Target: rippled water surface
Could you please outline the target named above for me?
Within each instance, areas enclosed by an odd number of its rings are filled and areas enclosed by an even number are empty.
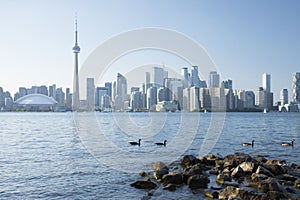
[[[209,142],[207,133],[212,122],[210,113],[111,113],[97,113],[93,116],[99,130],[89,130],[89,126],[84,127],[74,119],[73,113],[0,113],[0,199],[34,199],[38,198],[51,199],[138,199],[146,194],[146,191],[131,188],[129,184],[138,179],[138,173],[130,171],[134,168],[128,166],[140,166],[136,163],[142,162],[145,169],[150,169],[153,161],[165,160],[170,156],[176,157],[178,153],[199,155],[201,147],[205,146],[205,142]],[[226,113],[224,126],[218,124],[222,131],[215,145],[211,147],[210,153],[219,153],[223,155],[239,152],[262,154],[274,158],[285,159],[288,164],[295,163],[300,164],[300,113]],[[193,199],[199,198],[183,188],[174,193],[166,191],[154,194],[154,198],[162,198],[171,197],[175,198],[186,197]],[[279,144],[284,141],[290,142],[291,138],[296,140],[294,148],[290,147],[283,147]],[[142,137],[142,144],[139,148],[128,145],[128,141],[135,141]],[[255,140],[254,148],[248,147],[242,147],[241,143]],[[157,147],[153,142],[160,142],[168,139],[167,147]],[[114,162],[115,166],[110,166],[110,162]],[[82,112],[81,117],[87,115]],[[114,146],[107,147],[108,143]],[[101,140],[97,140],[101,135]]]

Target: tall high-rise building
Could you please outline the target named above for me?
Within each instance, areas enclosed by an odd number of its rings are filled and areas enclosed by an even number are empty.
[[[95,98],[95,91],[94,78],[87,78],[87,85],[86,83],[87,89],[86,99],[87,101],[87,109],[88,111],[92,111],[94,110]]]
[[[194,86],[190,88],[190,104],[189,104],[190,106],[189,111],[193,111],[192,112],[196,111],[200,111],[200,106],[201,108],[200,101],[199,92],[199,88],[195,86]]]
[[[164,69],[159,67],[153,67],[153,86],[157,88],[158,88],[164,85],[164,81],[165,75]]]
[[[300,101],[300,72],[295,72],[294,74],[293,72],[292,79],[292,101],[297,102],[299,103]]]
[[[200,81],[199,77],[198,66],[192,66],[191,73],[191,86],[194,86],[199,88],[200,86]]]
[[[285,104],[288,104],[288,90],[286,89],[282,89],[280,92],[280,102],[283,107]]]
[[[75,44],[73,48],[72,49],[75,56],[74,59],[74,69],[73,86],[72,104],[72,110],[75,111],[79,109],[80,107],[79,90],[79,85],[78,68],[78,55],[80,52],[80,48],[78,44],[78,40],[77,23],[77,18],[75,21]]]
[[[145,94],[150,86],[150,72],[146,72],[145,84],[144,88],[145,86]]]
[[[270,74],[264,73],[262,76],[262,86],[264,90],[268,93],[271,92],[271,78]]]
[[[105,82],[105,87],[106,87],[108,91],[107,90],[107,94],[111,99],[112,95],[112,83],[110,82]]]
[[[95,103],[96,107],[100,107],[101,109],[102,101],[101,103],[102,98],[104,95],[108,95],[108,88],[106,87],[98,87],[96,88],[95,97]]]
[[[188,86],[188,81],[189,77],[188,73],[188,69],[189,68],[185,67],[181,69],[181,74],[183,85],[183,89],[187,88]]]
[[[229,80],[223,81],[222,80],[221,87],[225,89],[229,89],[232,90],[233,89],[233,85],[232,80],[228,79]]]
[[[157,88],[155,87],[150,86],[152,87],[148,88],[147,93],[147,109],[150,110],[156,110],[155,105],[156,107],[157,101]]]
[[[211,71],[209,75],[209,87],[212,88],[219,88],[220,86],[220,75],[215,71]]]
[[[123,98],[124,99],[126,98],[127,92],[127,80],[122,74],[118,73],[117,75],[116,90],[116,95],[118,95],[118,96]]]
[[[257,93],[257,97],[256,102],[257,106],[263,109],[267,108],[267,94],[265,90],[264,91],[263,87],[259,87]]]

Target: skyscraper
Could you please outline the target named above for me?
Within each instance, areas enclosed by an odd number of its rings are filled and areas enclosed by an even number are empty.
[[[209,87],[212,88],[219,88],[220,86],[220,78],[219,74],[215,71],[211,71],[209,75]]]
[[[157,88],[158,88],[164,85],[164,79],[166,74],[165,73],[163,68],[157,67],[153,67],[153,86]]]
[[[199,77],[198,66],[192,66],[191,73],[191,86],[194,86],[199,88],[200,86],[200,81]]]
[[[87,101],[87,110],[89,111],[93,111],[94,109],[95,95],[95,91],[94,78],[87,78],[87,95],[86,93]]]
[[[288,90],[286,89],[282,89],[280,92],[280,101],[282,106],[285,106],[283,105],[288,104]]]
[[[270,74],[264,73],[262,76],[262,85],[264,90],[268,93],[272,92],[271,91],[271,78]]]
[[[189,76],[188,73],[188,69],[189,68],[185,67],[181,69],[181,73],[183,85],[183,89],[188,87],[188,80]]]
[[[295,72],[294,74],[293,72],[292,79],[292,100],[295,102],[300,102],[300,72]]]
[[[150,86],[150,72],[146,72],[146,76],[145,85],[145,94]]]
[[[74,111],[78,110],[80,106],[79,91],[79,85],[78,68],[78,53],[80,53],[80,48],[78,44],[77,37],[78,37],[77,28],[77,18],[75,21],[75,44],[72,50],[73,50],[74,56],[75,54],[74,61],[74,70],[73,87],[72,104],[72,110]]]

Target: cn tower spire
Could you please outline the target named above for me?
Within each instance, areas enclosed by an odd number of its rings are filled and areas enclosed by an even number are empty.
[[[74,111],[78,111],[80,107],[79,90],[79,85],[78,68],[78,53],[80,53],[80,48],[78,44],[78,38],[77,21],[77,16],[75,16],[75,44],[73,48],[72,48],[74,55],[74,69],[73,86],[72,104],[72,110]]]

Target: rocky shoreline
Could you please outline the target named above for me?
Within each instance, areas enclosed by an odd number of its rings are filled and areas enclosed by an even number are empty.
[[[185,155],[180,161],[172,163],[169,166],[162,162],[154,162],[152,172],[140,172],[141,179],[131,184],[131,186],[140,189],[145,189],[147,193],[142,199],[150,199],[157,190],[167,190],[173,192],[183,187],[189,188],[190,192],[201,199],[230,199],[253,200],[268,200],[270,199],[277,200],[285,199],[300,200],[300,166],[296,164],[287,165],[284,160],[268,160],[264,157],[259,155],[246,154],[242,153],[237,153],[223,157],[216,155],[208,155],[204,157],[197,158],[192,155]]]

